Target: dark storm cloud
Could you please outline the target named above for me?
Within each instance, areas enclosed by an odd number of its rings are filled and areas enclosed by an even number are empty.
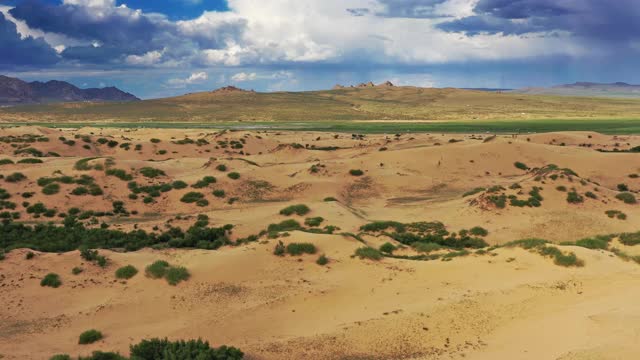
[[[26,37],[22,39],[16,28],[15,24],[5,18],[4,14],[0,13],[0,68],[8,68],[51,65],[57,63],[59,59],[54,49],[41,38]]]
[[[25,0],[9,11],[16,19],[23,20],[31,28],[37,29],[50,33],[62,34],[72,39],[84,41],[84,45],[69,46],[61,54],[64,59],[90,63],[112,63],[121,61],[128,55],[141,55],[153,51],[163,51],[163,61],[185,57],[185,52],[194,54],[201,49],[214,49],[222,47],[226,39],[240,36],[247,24],[243,21],[232,21],[220,24],[215,28],[204,34],[194,33],[186,35],[180,32],[178,25],[164,17],[156,14],[147,14],[130,9],[117,7],[99,8],[67,4],[51,4],[38,0]]]
[[[445,22],[438,25],[440,29],[450,32],[463,32],[469,34],[487,33],[520,34],[549,31],[566,31],[580,37],[618,42],[636,39],[640,36],[640,5],[637,0],[486,0],[480,0],[474,10],[475,15],[457,20]]]

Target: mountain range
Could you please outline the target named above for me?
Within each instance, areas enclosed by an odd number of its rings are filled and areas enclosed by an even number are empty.
[[[26,82],[20,79],[0,75],[0,105],[42,104],[47,103],[70,102],[121,102],[136,101],[140,99],[131,94],[114,87],[81,89],[67,82],[63,81],[53,80],[45,82],[33,81],[35,82]]]

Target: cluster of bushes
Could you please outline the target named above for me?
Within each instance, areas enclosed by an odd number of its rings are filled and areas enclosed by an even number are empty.
[[[216,178],[212,176],[206,176],[202,179],[193,184],[192,187],[198,189],[204,188],[208,186],[217,182]]]
[[[122,169],[113,168],[105,170],[105,174],[108,176],[113,176],[123,181],[129,181],[133,180],[133,175],[129,174],[124,170]]]
[[[165,173],[165,172],[159,169],[154,168],[150,167],[144,167],[139,170],[139,172],[145,177],[150,178],[154,178],[167,175]]]
[[[180,201],[189,204],[194,203],[198,206],[203,207],[208,205],[209,203],[207,199],[206,201],[204,194],[203,194],[199,192],[189,192],[185,194],[184,194]]]
[[[462,230],[456,234],[448,232],[443,224],[439,222],[420,222],[404,224],[392,221],[372,222],[362,226],[360,231],[372,233],[381,233],[403,244],[411,246],[416,243],[430,243],[452,249],[475,248],[482,248],[488,245],[481,237],[488,235],[488,231],[480,227],[476,227],[471,230]],[[392,230],[390,233],[386,230]]]
[[[40,285],[43,287],[47,287],[58,288],[62,283],[58,274],[53,273],[49,273],[41,280]]]
[[[124,231],[98,228],[93,229],[84,227],[82,223],[78,222],[76,217],[71,215],[65,219],[65,226],[56,226],[52,224],[40,224],[32,226],[18,223],[8,220],[3,220],[0,224],[0,249],[9,250],[19,248],[27,248],[44,252],[64,252],[79,249],[106,249],[121,248],[131,252],[146,247],[158,246],[176,248],[188,248],[217,249],[222,246],[231,244],[227,234],[233,228],[232,224],[221,227],[207,227],[207,224],[200,221],[185,231],[179,228],[173,227],[161,233],[148,233],[143,230]],[[88,258],[93,260],[93,254]]]
[[[156,279],[164,278],[169,284],[174,286],[181,282],[189,279],[190,274],[186,268],[173,266],[167,262],[163,260],[158,260],[151,264],[146,267],[145,272],[147,276],[151,278]]]
[[[115,273],[116,278],[120,279],[124,279],[127,280],[133,278],[138,272],[137,268],[131,265],[129,265],[118,268]]]
[[[96,250],[93,250],[86,247],[81,247],[80,250],[80,256],[86,261],[94,263],[103,268],[107,266],[108,264],[108,259],[104,256],[98,254],[100,253]]]
[[[534,251],[545,257],[550,257],[554,259],[554,264],[567,267],[580,267],[584,266],[584,262],[573,253],[563,253],[561,250],[554,246],[549,246],[547,241],[541,239],[537,239],[525,239],[512,242],[505,244],[506,247],[521,247],[525,249]]]
[[[627,219],[627,215],[624,213],[620,211],[616,210],[609,210],[604,213],[610,218],[616,218],[620,220],[625,220]]]
[[[90,165],[89,162],[93,160],[98,159],[98,157],[93,157],[89,158],[85,158],[77,161],[74,165],[74,169],[80,171],[100,170],[100,171],[104,170],[104,168],[102,164]]]
[[[636,204],[637,202],[636,196],[631,193],[627,192],[623,192],[616,195],[616,199],[622,201],[627,204]]]
[[[100,331],[93,329],[84,332],[80,334],[78,343],[82,345],[91,344],[102,339],[103,335]]]
[[[311,211],[309,207],[306,205],[302,204],[298,204],[296,205],[292,205],[280,210],[280,215],[290,216],[294,214],[298,215],[299,216],[303,216],[307,214]]]

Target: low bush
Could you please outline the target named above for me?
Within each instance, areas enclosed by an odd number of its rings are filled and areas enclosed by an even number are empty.
[[[215,177],[211,176],[206,176],[202,179],[193,184],[192,187],[198,189],[204,188],[212,184],[217,182],[217,180]]]
[[[235,172],[231,172],[226,175],[231,179],[236,180],[237,180],[242,176],[239,173]]]
[[[629,189],[627,185],[625,184],[618,184],[617,187],[618,191],[625,192],[629,191]]]
[[[379,250],[384,253],[391,254],[396,250],[396,247],[392,244],[389,242],[387,242],[380,246]]]
[[[130,279],[135,276],[138,272],[137,268],[131,265],[129,265],[118,268],[115,273],[116,278],[121,279]]]
[[[620,211],[616,210],[609,210],[604,213],[610,218],[616,218],[620,220],[626,220],[627,216],[626,214]]]
[[[195,203],[199,201],[204,199],[204,194],[197,192],[190,192],[185,194],[184,194],[180,201],[186,203]]]
[[[62,283],[58,274],[53,273],[49,273],[41,280],[40,285],[43,287],[47,287],[58,288]]]
[[[74,267],[71,272],[72,272],[73,275],[78,275],[84,271],[82,268],[78,267]]]
[[[353,169],[349,171],[349,174],[353,176],[360,176],[364,175],[364,172],[362,170],[358,169]]]
[[[46,195],[53,195],[59,193],[60,189],[60,185],[56,183],[50,183],[42,188],[42,193]]]
[[[227,166],[223,164],[220,164],[216,166],[216,170],[223,172],[226,172],[227,170]]]
[[[325,254],[321,254],[316,261],[317,264],[321,266],[327,265],[329,261]]]
[[[167,271],[170,266],[168,262],[161,260],[159,260],[146,267],[145,272],[147,276],[155,279],[162,278],[164,277]]]
[[[337,202],[338,200],[334,197],[327,197],[322,201],[327,202]]]
[[[224,190],[220,189],[215,189],[212,194],[216,197],[219,198],[224,198],[226,195]]]
[[[100,331],[93,329],[84,332],[80,334],[78,343],[83,345],[95,343],[95,342],[100,340],[103,338],[103,334]]]
[[[355,256],[359,257],[361,259],[368,259],[372,260],[377,261],[381,260],[383,257],[382,253],[378,250],[371,247],[360,247],[362,248],[358,248],[355,252]]]
[[[304,254],[314,254],[318,251],[317,250],[314,244],[308,243],[289,243],[286,247],[286,252],[291,255],[294,256],[298,256]]]
[[[188,187],[188,185],[186,182],[179,180],[177,180],[172,183],[172,187],[177,190],[184,189]]]
[[[474,195],[482,192],[485,191],[485,188],[481,187],[478,187],[474,189],[466,192],[463,195],[463,197],[466,197]]]
[[[321,225],[321,224],[324,220],[324,218],[320,217],[314,217],[312,218],[306,218],[305,221],[305,225],[312,227],[316,227]]]
[[[488,231],[485,229],[479,226],[478,226],[471,228],[469,231],[470,234],[476,236],[480,236],[484,237],[488,235]]]
[[[19,164],[41,164],[44,162],[40,159],[32,158],[25,158],[27,159],[22,159],[17,162]]]
[[[575,191],[572,191],[567,194],[567,202],[571,204],[578,204],[584,202],[584,198]]]
[[[620,200],[627,204],[636,204],[637,202],[636,197],[631,193],[627,192],[623,192],[616,195],[616,199]]]
[[[162,170],[150,167],[144,167],[139,170],[141,174],[145,177],[150,178],[154,178],[166,175],[164,171]]]
[[[303,204],[299,204],[297,205],[292,205],[281,210],[280,213],[282,215],[289,216],[295,214],[301,216],[303,216],[307,214],[311,211],[309,207]]]
[[[521,162],[515,162],[514,165],[517,168],[521,170],[525,170],[525,171],[529,170],[529,167],[525,164]]]
[[[170,285],[175,286],[179,283],[187,280],[190,278],[190,274],[185,267],[169,267],[166,273],[165,277],[167,281]]]
[[[286,220],[281,222],[277,224],[270,224],[267,229],[267,231],[271,233],[274,232],[280,232],[298,230],[302,229],[302,228],[301,224],[296,221],[292,219],[288,220]]]
[[[16,183],[25,180],[27,177],[23,174],[19,172],[15,172],[5,177],[5,181],[11,183]]]

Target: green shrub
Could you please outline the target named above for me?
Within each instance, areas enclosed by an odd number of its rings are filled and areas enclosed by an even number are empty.
[[[27,177],[23,174],[19,172],[15,172],[5,177],[5,181],[11,183],[16,183],[25,180]]]
[[[627,192],[623,192],[616,195],[616,199],[620,200],[627,204],[636,204],[637,202],[636,197],[631,193]]]
[[[53,195],[59,193],[60,189],[60,185],[56,183],[50,183],[42,188],[42,193],[46,195]]]
[[[616,210],[609,210],[604,213],[610,218],[617,218],[621,220],[626,220],[627,216],[627,215],[620,211]]]
[[[625,192],[629,191],[629,189],[627,185],[625,184],[618,184],[617,187],[618,191]]]
[[[44,162],[40,159],[32,158],[25,158],[27,159],[22,159],[18,161],[18,164],[41,164]]]
[[[58,274],[53,273],[49,273],[41,280],[40,285],[43,287],[47,287],[58,288],[62,283]]]
[[[530,239],[525,239],[513,241],[508,243],[504,244],[505,247],[520,247],[527,250],[544,246],[549,242],[547,241],[542,239],[534,238],[528,238]]]
[[[147,276],[155,279],[162,278],[164,277],[168,270],[170,266],[168,262],[161,260],[159,260],[146,267],[145,272]]]
[[[75,188],[71,191],[71,193],[72,195],[77,196],[81,196],[85,195],[89,193],[89,191],[86,187],[80,186]]]
[[[267,229],[268,232],[278,232],[289,231],[298,230],[302,229],[302,228],[301,224],[296,221],[292,219],[290,219],[281,222],[277,224],[270,224]]]
[[[297,205],[292,205],[281,210],[280,213],[282,215],[289,216],[295,214],[301,216],[303,216],[307,214],[311,211],[309,207],[303,204],[299,204]]]
[[[116,278],[121,279],[130,279],[135,276],[138,272],[138,271],[135,267],[131,265],[129,265],[118,268],[115,273]]]
[[[204,194],[197,192],[190,192],[183,195],[183,196],[180,201],[186,203],[195,203],[199,201],[204,199]]]
[[[575,204],[582,203],[584,200],[584,198],[575,191],[572,191],[567,194],[567,202],[571,204]]]
[[[203,207],[205,207],[209,205],[209,201],[206,199],[201,199],[197,201],[196,202],[196,206]]]
[[[225,172],[227,171],[227,166],[223,164],[218,164],[216,168],[218,171]]]
[[[549,246],[540,248],[540,254],[547,257],[552,257],[556,265],[568,267],[580,267],[584,266],[584,262],[576,257],[574,253],[563,254],[557,247]]]
[[[526,171],[529,170],[529,167],[525,164],[521,162],[515,162],[514,165],[518,169]]]
[[[224,190],[221,189],[217,189],[213,191],[213,195],[216,197],[220,198],[224,198],[226,195]]]
[[[0,159],[0,166],[5,165],[14,164],[14,161],[10,159]]]
[[[314,254],[318,251],[317,250],[314,244],[308,243],[291,243],[286,246],[286,252],[291,255],[296,256],[298,256],[304,254]]]
[[[36,254],[31,251],[30,251],[26,253],[25,258],[26,260],[30,260],[34,258]]]
[[[279,256],[284,256],[286,252],[286,247],[282,241],[279,241],[276,245],[274,249],[274,255]]]
[[[567,190],[566,186],[558,186],[557,185],[556,190],[563,192],[566,192]]]
[[[199,340],[179,341],[171,342],[166,339],[153,339],[149,340],[143,340],[138,344],[130,346],[130,356],[132,360],[180,360],[184,359],[205,360],[242,360],[244,356],[243,352],[235,348],[231,347],[222,346],[218,348],[211,348],[209,343]]]
[[[379,250],[384,253],[392,254],[396,249],[396,247],[392,244],[389,242],[387,242],[382,245],[381,245]]]
[[[124,170],[120,169],[107,169],[104,173],[108,176],[113,176],[123,181],[129,181],[133,180],[133,176],[129,174]]]
[[[321,266],[327,265],[329,261],[325,254],[321,254],[316,261],[317,264]]]
[[[139,170],[142,175],[148,178],[154,178],[167,175],[165,173],[165,172],[159,169],[154,168],[150,167],[144,167]]]
[[[184,267],[169,267],[166,273],[165,277],[167,281],[170,285],[175,286],[182,281],[185,281],[189,279],[190,275],[189,271]]]
[[[192,187],[198,189],[204,188],[212,184],[217,182],[217,180],[215,177],[211,176],[206,176],[202,179],[193,184]]]
[[[83,269],[79,267],[74,267],[72,270],[72,274],[74,275],[78,275],[83,272]]]
[[[640,232],[635,232],[637,233],[626,233],[620,234],[620,235],[619,239],[622,244],[629,246],[634,246],[640,244]]]
[[[80,334],[78,343],[83,345],[88,344],[90,344],[100,340],[103,338],[103,334],[101,332],[94,329],[92,329],[84,332]]]
[[[589,191],[585,193],[585,196],[592,199],[597,199],[597,195],[594,193],[590,191]]]
[[[231,172],[226,175],[231,179],[236,180],[240,178],[242,176],[239,173],[235,172]]]
[[[337,202],[338,200],[336,198],[332,197],[327,197],[322,201],[327,202]]]
[[[576,241],[575,245],[578,246],[590,249],[601,249],[605,250],[607,249],[609,244],[610,238],[605,238],[596,237],[592,238],[586,238]]]
[[[172,183],[172,187],[177,190],[184,189],[189,186],[188,185],[186,182],[179,180],[177,180]]]
[[[485,229],[479,226],[478,226],[471,228],[469,231],[469,233],[475,236],[479,236],[484,237],[488,235],[488,231]]]
[[[320,217],[314,217],[312,218],[306,218],[305,221],[305,225],[312,227],[316,227],[321,225],[321,224],[324,220],[324,218]]]
[[[58,354],[49,358],[49,360],[72,360],[70,356],[66,354]]]
[[[155,138],[151,138],[150,141],[152,143],[159,143],[162,141],[159,139]]]
[[[368,259],[372,260],[377,261],[381,260],[383,257],[382,253],[378,250],[371,247],[360,247],[362,248],[358,248],[355,252],[355,256],[357,256],[361,259]]]
[[[349,174],[353,176],[360,176],[364,175],[364,172],[362,170],[358,169],[353,169],[349,171]]]

